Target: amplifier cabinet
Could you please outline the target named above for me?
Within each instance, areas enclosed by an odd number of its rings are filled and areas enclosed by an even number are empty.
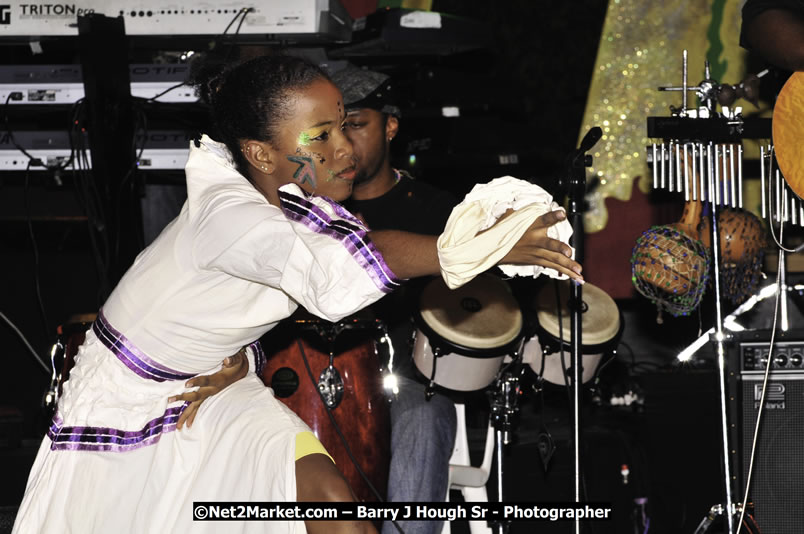
[[[762,532],[782,534],[800,534],[804,528],[804,368],[801,363],[804,352],[804,331],[777,332],[772,355],[769,359],[770,330],[741,332],[730,347],[730,389],[732,428],[732,449],[736,456],[738,478],[737,493],[734,497],[735,502],[742,501],[762,394],[764,374],[769,361],[771,366],[765,397],[765,405],[758,433],[749,498],[753,503],[755,520]]]

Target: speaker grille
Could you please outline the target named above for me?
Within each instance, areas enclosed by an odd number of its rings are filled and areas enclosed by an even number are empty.
[[[772,372],[766,396],[766,404],[760,428],[750,492],[755,512],[754,517],[762,532],[784,534],[801,534],[804,528],[804,373],[788,374]],[[742,379],[742,435],[743,481],[747,478],[753,436],[762,388],[762,375],[744,375]]]

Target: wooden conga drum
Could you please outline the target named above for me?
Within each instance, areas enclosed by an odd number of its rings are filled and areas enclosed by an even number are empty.
[[[333,458],[337,466],[361,501],[370,502],[385,498],[390,460],[390,413],[389,400],[383,388],[381,369],[376,343],[381,327],[381,322],[355,318],[334,324],[311,316],[282,323],[260,340],[268,360],[261,374],[263,381],[274,390],[276,396],[305,421]]]

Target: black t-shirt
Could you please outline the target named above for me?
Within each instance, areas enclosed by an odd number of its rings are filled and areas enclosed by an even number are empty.
[[[453,207],[459,202],[451,193],[440,190],[425,182],[416,180],[407,175],[400,173],[400,179],[396,185],[384,195],[370,200],[347,200],[343,205],[352,213],[359,214],[372,230],[381,230],[392,229],[430,235],[440,235],[445,226]],[[395,371],[403,375],[412,376],[411,344],[414,327],[412,318],[418,305],[418,295],[430,277],[409,281],[396,291],[384,297],[370,307],[371,314],[386,325],[393,343],[395,355]]]
[[[458,203],[457,199],[449,193],[400,173],[400,179],[390,191],[379,197],[368,200],[349,200],[344,203],[345,207],[353,213],[360,214],[372,230],[392,229],[430,235],[438,235],[442,232],[453,207]]]

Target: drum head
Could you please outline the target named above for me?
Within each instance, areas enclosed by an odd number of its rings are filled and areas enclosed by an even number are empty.
[[[620,311],[613,299],[601,289],[589,283],[585,283],[582,289],[583,311],[581,320],[583,353],[591,353],[606,352],[600,349],[617,340],[621,334],[622,326]],[[556,340],[561,340],[558,316],[558,303],[561,303],[561,322],[563,329],[563,338],[565,345],[571,338],[571,319],[569,306],[570,294],[570,280],[551,281],[544,286],[536,298],[535,304],[539,326],[543,331]],[[556,286],[559,286],[559,300],[556,299]]]
[[[460,349],[483,351],[506,348],[517,339],[521,333],[523,322],[521,309],[506,283],[493,275],[483,274],[457,289],[451,291],[441,278],[434,279],[425,286],[420,298],[420,310],[418,316],[423,330],[429,335],[433,334],[451,345],[456,352],[466,352]],[[437,345],[436,341],[431,338],[432,345]]]

